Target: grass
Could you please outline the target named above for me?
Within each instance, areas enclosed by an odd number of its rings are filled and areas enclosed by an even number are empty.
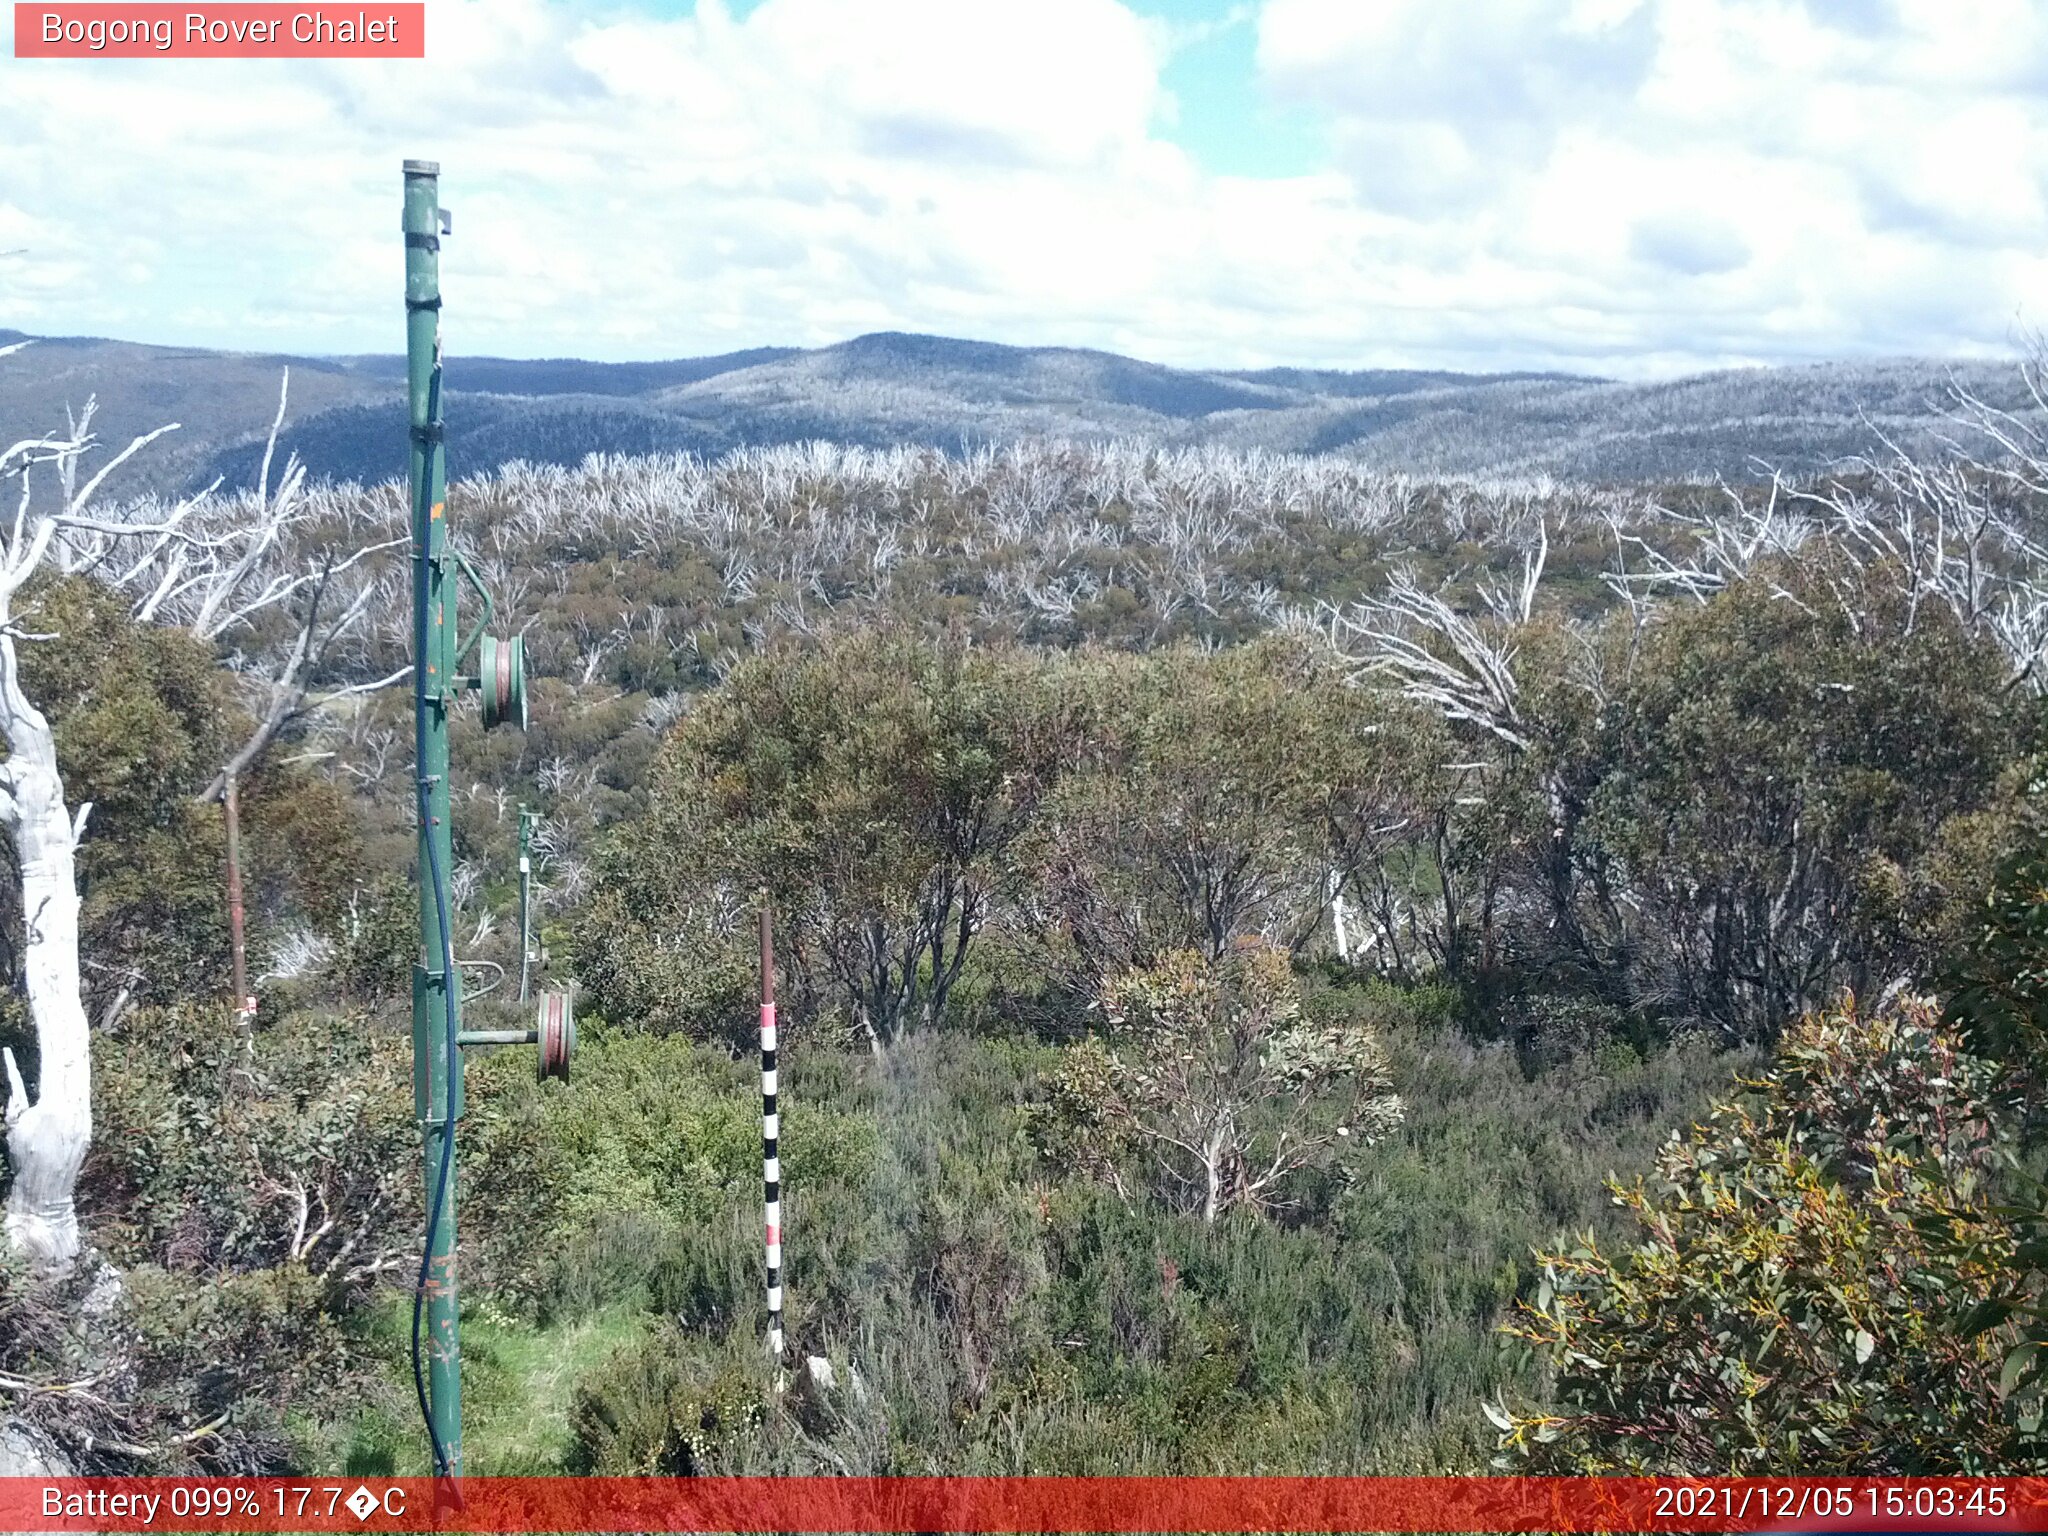
[[[649,1315],[633,1307],[613,1307],[545,1327],[503,1315],[485,1300],[465,1308],[463,1323],[464,1471],[475,1476],[545,1476],[565,1473],[571,1446],[571,1409],[577,1384],[614,1353],[635,1343],[649,1328]],[[388,1362],[388,1391],[363,1409],[349,1425],[312,1430],[313,1462],[339,1466],[345,1475],[426,1476],[432,1472],[426,1438],[415,1409],[409,1357],[410,1300],[399,1294],[378,1310],[365,1338]]]
[[[577,1384],[607,1357],[636,1340],[647,1329],[647,1314],[624,1308],[612,1308],[552,1327],[539,1327],[501,1316],[464,1321],[466,1450],[467,1469],[475,1475],[549,1475],[564,1472],[570,1449],[571,1408]]]

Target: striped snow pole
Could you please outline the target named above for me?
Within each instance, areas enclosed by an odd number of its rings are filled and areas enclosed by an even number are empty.
[[[773,953],[770,911],[764,901],[761,913],[760,938],[761,997],[760,1018],[763,1112],[764,1201],[768,1346],[769,1354],[779,1361],[783,1349],[782,1240],[782,1226],[780,1192],[776,1006],[774,1000]]]

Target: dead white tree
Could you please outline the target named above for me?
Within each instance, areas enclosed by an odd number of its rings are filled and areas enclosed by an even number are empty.
[[[167,508],[145,501],[107,518],[87,515],[94,497],[114,471],[176,423],[138,436],[80,485],[80,471],[96,441],[90,428],[96,405],[90,400],[65,435],[24,439],[0,452],[0,484],[12,477],[20,482],[13,520],[0,535],[0,731],[9,753],[0,770],[0,820],[13,840],[21,873],[25,982],[38,1051],[33,1092],[11,1050],[5,1052],[7,1150],[14,1177],[4,1221],[9,1244],[39,1269],[60,1274],[73,1266],[81,1244],[73,1192],[92,1134],[89,1024],[83,1003],[75,855],[91,807],[67,808],[52,726],[21,686],[17,646],[59,637],[31,633],[15,622],[17,594],[46,563],[136,593],[135,617],[174,624],[216,641],[266,610],[302,601],[297,637],[269,679],[272,696],[250,739],[224,769],[216,795],[304,709],[320,659],[372,604],[374,587],[363,585],[337,611],[322,608],[335,578],[390,544],[373,545],[341,558],[307,557],[300,549],[302,467],[290,461],[274,498],[268,488],[268,450],[254,514],[205,492]],[[53,480],[57,505],[39,515],[32,504],[34,483]],[[341,691],[382,686],[401,674]]]
[[[1407,570],[1394,572],[1385,594],[1344,608],[1326,605],[1321,611],[1326,637],[1333,650],[1348,663],[1353,681],[1388,688],[1454,726],[1479,732],[1504,762],[1528,755],[1539,738],[1541,723],[1524,717],[1521,649],[1535,619],[1549,551],[1547,519],[1535,520],[1533,543],[1523,546],[1519,581],[1482,577],[1474,585],[1477,612],[1456,605],[1441,592],[1426,591]],[[1551,827],[1538,859],[1555,929],[1578,951],[1594,959],[1599,949],[1578,915],[1574,831],[1584,813],[1583,798],[1555,764],[1544,766],[1539,784]],[[1430,842],[1442,892],[1438,945],[1447,966],[1462,949],[1461,932],[1465,925],[1452,884],[1451,849],[1458,838],[1459,808],[1484,804],[1485,796],[1471,787],[1496,766],[1483,761],[1443,764],[1443,781],[1428,816],[1434,827]],[[1562,636],[1576,647],[1566,681],[1604,699],[1600,661],[1582,627],[1566,626]],[[1391,940],[1404,919],[1382,865],[1376,906],[1395,958],[1401,946]],[[1478,900],[1483,928],[1495,902],[1492,887],[1483,883]],[[1355,869],[1378,861],[1363,855],[1375,840],[1368,838],[1348,859]]]
[[[33,1094],[10,1048],[3,1053],[8,1086],[5,1114],[7,1153],[14,1177],[3,1222],[10,1247],[40,1270],[61,1275],[72,1269],[81,1245],[73,1192],[92,1132],[89,1026],[81,995],[75,852],[91,806],[67,807],[51,724],[21,686],[18,644],[57,638],[25,632],[16,622],[15,599],[65,532],[92,529],[83,513],[110,473],[174,424],[137,437],[80,488],[76,472],[92,443],[90,403],[68,436],[20,440],[0,453],[0,484],[11,476],[21,481],[14,516],[0,543],[0,729],[9,753],[0,770],[0,821],[12,838],[19,863],[25,932],[25,982],[37,1046],[37,1079]],[[56,511],[32,516],[31,473],[47,465],[64,494]],[[125,530],[143,536],[173,526],[183,508],[163,524]]]
[[[1774,474],[1765,497],[1723,486],[1727,508],[1692,517],[1662,510],[1639,534],[1610,521],[1618,559],[1604,579],[1642,624],[1657,596],[1682,595],[1703,603],[1725,588],[1797,562],[1817,579],[1807,597],[1796,596],[1782,580],[1769,579],[1771,596],[1809,609],[1813,601],[1831,601],[1858,634],[1877,618],[1873,584],[1904,599],[1886,608],[1909,634],[1925,610],[1942,607],[1968,632],[1988,637],[2006,653],[2013,687],[2048,686],[2041,663],[2048,650],[2048,550],[2032,531],[2048,485],[2048,407],[2040,391],[2040,358],[2021,369],[2038,411],[2024,415],[1987,404],[1958,385],[1940,452],[1915,455],[1871,425],[1880,452],[1847,461],[1826,481],[1795,487]]]
[[[1489,615],[1480,618],[1457,610],[1440,594],[1423,590],[1407,570],[1391,575],[1386,595],[1346,607],[1325,607],[1326,634],[1332,648],[1351,662],[1355,678],[1388,680],[1405,697],[1438,711],[1447,720],[1473,725],[1520,753],[1530,745],[1518,706],[1521,687],[1514,666],[1518,651],[1515,631],[1531,618],[1548,548],[1546,536],[1535,551],[1525,553],[1523,579],[1513,590],[1482,583],[1480,595]]]
[[[248,987],[240,844],[239,786],[278,738],[295,723],[338,699],[387,687],[410,675],[409,665],[372,680],[321,688],[337,653],[357,639],[365,619],[388,597],[375,558],[407,542],[397,537],[337,551],[312,539],[319,511],[306,498],[304,464],[289,454],[273,490],[271,472],[288,404],[289,373],[286,369],[253,494],[225,499],[214,497],[219,481],[152,533],[139,557],[124,553],[137,530],[121,523],[64,529],[58,537],[69,569],[104,575],[111,585],[134,596],[134,618],[180,629],[209,644],[221,645],[283,614],[291,616],[282,636],[272,640],[268,662],[240,668],[254,724],[197,798],[201,804],[223,804],[233,992],[237,1016],[246,1027],[254,1006]]]
[[[246,773],[288,726],[328,702],[393,685],[410,674],[409,665],[373,680],[321,689],[321,680],[338,652],[356,638],[364,620],[389,596],[378,557],[409,542],[399,537],[364,543],[342,552],[313,537],[319,512],[305,494],[305,465],[289,454],[273,491],[270,476],[288,400],[289,374],[286,369],[254,492],[245,498],[200,497],[196,511],[153,539],[148,552],[108,578],[113,586],[136,595],[135,618],[184,629],[201,640],[223,644],[276,612],[292,615],[286,638],[271,647],[270,664],[242,670],[251,690],[252,731],[198,797],[203,803],[221,799],[234,777]],[[89,569],[107,562],[111,541],[100,533],[95,544],[69,533],[65,540],[87,556]]]

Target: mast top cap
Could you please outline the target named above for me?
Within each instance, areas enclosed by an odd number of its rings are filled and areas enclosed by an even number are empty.
[[[404,174],[411,176],[438,176],[440,167],[437,161],[407,159],[403,166]]]

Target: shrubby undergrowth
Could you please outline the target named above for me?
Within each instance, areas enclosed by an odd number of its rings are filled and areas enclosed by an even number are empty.
[[[1802,1143],[1743,1141],[1765,1203],[1794,1187],[1857,1242],[1909,1244],[1911,1204],[2020,1199],[1994,1158],[1970,1191],[1943,1157],[1901,1151],[1899,1199],[1819,1143],[1866,1133],[1835,1079],[1909,1099],[1946,1026],[1895,999],[1931,982],[1981,1000],[1973,1057],[2032,1072],[2030,791],[2039,733],[2027,494],[1987,475],[1929,486],[1879,472],[1713,511],[1709,494],[1401,482],[1321,460],[1103,448],[946,455],[820,448],[504,470],[457,489],[453,508],[507,607],[532,620],[533,728],[484,736],[459,720],[455,927],[477,991],[518,970],[513,843],[522,802],[544,813],[536,850],[545,974],[580,984],[585,1043],[570,1084],[536,1084],[522,1050],[473,1060],[459,1202],[476,1351],[475,1471],[1286,1472],[1480,1470],[1525,1423],[1594,1464],[1743,1460],[1743,1413],[1804,1438],[1753,1439],[1774,1468],[1810,1465],[1816,1431],[1908,1465],[1920,1430],[1869,1410],[1884,1373],[1945,1361],[2000,1466],[2005,1348],[2038,1322],[2040,1253],[2024,1219],[1973,1221],[1952,1264],[1983,1313],[1949,1319],[1833,1251],[1789,1256],[1799,1284],[1861,1296],[1821,1375],[1774,1372],[1642,1451],[1648,1401],[1699,1358],[1640,1347],[1646,1330],[1755,1299],[1726,1270],[1626,1256],[1744,1115],[1777,1137],[1797,1077]],[[101,800],[83,849],[103,1123],[81,1198],[121,1282],[90,1329],[31,1343],[48,1299],[9,1275],[0,1338],[23,1380],[102,1370],[91,1397],[35,1399],[38,1430],[113,1467],[419,1469],[394,1325],[422,1214],[404,1027],[411,957],[409,728],[401,698],[348,697],[312,713],[244,795],[259,1025],[245,1042],[226,1010],[217,809],[195,803],[245,702],[229,673],[282,639],[260,624],[222,652],[140,624],[76,576],[50,587],[73,647],[43,660],[66,774]],[[754,922],[764,888],[779,923],[790,1379],[762,1354],[759,1101],[750,1054]],[[347,579],[386,585],[342,672],[371,679],[398,659],[401,572],[366,562]],[[321,537],[388,537],[402,507],[391,487],[311,492]],[[1530,1355],[1563,1331],[1618,1368],[1595,1387]],[[1777,1051],[1763,1103],[1707,1112]],[[1986,516],[1932,542],[1930,514],[1967,504]],[[524,1022],[500,980],[473,1021]],[[1590,1231],[1600,1258],[1559,1259],[1557,1233]]]

